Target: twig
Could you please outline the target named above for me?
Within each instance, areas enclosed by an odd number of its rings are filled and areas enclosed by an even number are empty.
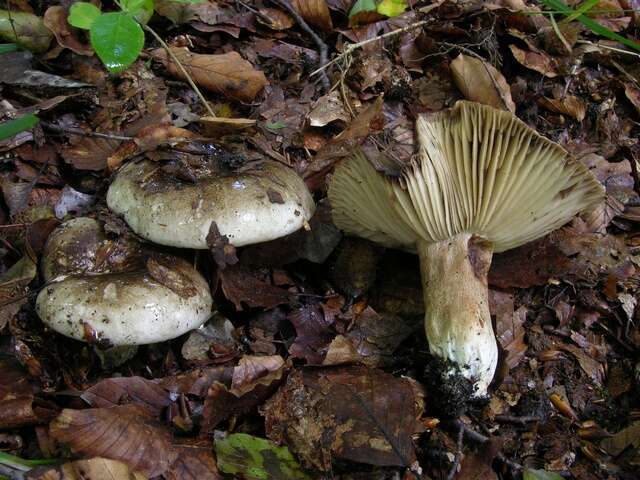
[[[457,439],[457,449],[453,463],[451,467],[447,476],[447,480],[453,480],[455,477],[459,468],[462,456],[463,443],[465,431],[463,426],[459,426],[458,430]]]
[[[203,104],[208,113],[212,118],[217,116],[202,93],[193,80],[191,76],[180,61],[173,52],[170,47],[152,28],[145,24],[140,25],[153,36],[167,52],[171,59],[179,69],[191,87],[195,92]]]
[[[294,18],[301,28],[308,33],[316,44],[319,52],[319,62],[320,68],[310,75],[313,75],[318,72],[321,72],[321,81],[326,93],[329,91],[331,86],[329,79],[324,69],[328,64],[328,47],[324,41],[320,37],[307,23],[298,12],[291,4],[288,0],[271,0],[275,3],[286,9]]]
[[[91,137],[103,138],[107,139],[125,141],[132,140],[134,137],[127,136],[108,133],[104,133],[89,131],[85,131],[79,128],[69,127],[64,127],[45,121],[41,120],[40,123],[44,128],[60,133],[65,133],[82,136]]]
[[[379,40],[383,40],[388,38],[417,28],[425,25],[430,22],[427,20],[423,20],[408,25],[406,26],[366,40],[353,44],[348,44],[342,53],[332,60],[311,73],[311,76],[323,73],[325,69],[349,55],[350,55],[356,50],[364,46]]]

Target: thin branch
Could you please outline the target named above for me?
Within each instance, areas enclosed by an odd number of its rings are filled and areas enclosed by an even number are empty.
[[[328,47],[324,41],[320,37],[308,24],[288,0],[271,0],[275,3],[283,7],[291,14],[302,29],[310,35],[314,42],[315,42],[319,52],[319,62],[320,68],[311,74],[312,75],[319,72],[321,73],[321,81],[326,93],[329,91],[331,86],[329,79],[324,69],[328,64]]]
[[[46,129],[60,133],[64,133],[81,136],[101,138],[113,140],[125,141],[132,140],[134,137],[127,136],[108,133],[103,133],[90,131],[86,131],[79,128],[69,127],[64,127],[42,120],[41,119],[40,124]]]
[[[188,83],[198,96],[208,113],[212,118],[217,116],[202,93],[193,80],[191,76],[180,61],[173,52],[170,47],[152,28],[144,24],[140,25],[153,36],[167,52],[171,59],[176,65],[184,76]]]
[[[349,55],[351,55],[354,51],[378,40],[384,40],[388,38],[420,27],[425,25],[430,22],[427,20],[423,20],[408,25],[406,26],[366,40],[353,44],[348,44],[342,53],[332,60],[311,73],[311,76],[322,73],[325,69]]]

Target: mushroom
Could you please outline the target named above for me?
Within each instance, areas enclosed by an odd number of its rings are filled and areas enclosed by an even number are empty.
[[[304,226],[314,213],[315,204],[304,182],[293,170],[277,162],[264,161],[243,170],[225,175],[203,174],[192,183],[181,182],[151,161],[145,160],[138,163],[129,163],[120,169],[107,194],[107,204],[111,210],[122,216],[135,233],[146,239],[159,244],[177,247],[201,249],[208,248],[207,239],[212,223],[216,224],[220,234],[226,236],[231,244],[237,247],[272,240],[294,232]]]
[[[493,252],[502,252],[544,236],[569,221],[574,215],[599,203],[603,197],[603,188],[585,166],[574,160],[560,146],[541,136],[511,114],[472,102],[461,101],[451,110],[418,117],[416,127],[420,151],[401,172],[399,178],[388,178],[377,172],[361,152],[337,166],[328,190],[335,225],[348,233],[363,237],[388,247],[414,251],[419,255],[425,311],[425,329],[431,354],[447,367],[440,373],[444,382],[460,375],[471,382],[474,398],[485,397],[497,365],[498,351],[489,313],[487,275]]]
[[[143,257],[135,244],[122,246],[108,240],[97,221],[89,218],[79,218],[65,222],[50,235],[45,246],[42,263],[43,276],[48,283],[40,292],[36,301],[36,311],[45,324],[63,335],[80,340],[95,342],[105,346],[137,345],[160,342],[174,338],[200,326],[209,318],[212,306],[212,299],[208,285],[204,278],[184,260],[154,253]]]

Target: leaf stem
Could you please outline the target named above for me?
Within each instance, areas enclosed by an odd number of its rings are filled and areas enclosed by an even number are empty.
[[[202,93],[195,83],[191,76],[183,65],[171,49],[171,48],[152,28],[147,25],[142,25],[141,23],[142,28],[149,32],[161,45],[167,52],[171,59],[177,66],[191,87],[198,96],[208,113],[212,117],[217,117],[215,113]]]

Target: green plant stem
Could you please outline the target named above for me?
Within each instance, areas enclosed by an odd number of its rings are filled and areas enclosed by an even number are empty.
[[[57,462],[59,460],[49,459],[29,460],[20,458],[20,457],[9,454],[0,451],[0,463],[11,467],[18,470],[26,471],[34,467],[42,465],[49,465]]]
[[[192,78],[183,65],[175,55],[169,46],[152,28],[147,25],[141,25],[141,26],[153,36],[163,47],[171,58],[173,62],[177,65],[181,72],[185,77],[188,83],[198,96],[208,113],[212,118],[217,116],[202,93],[195,83]]]

